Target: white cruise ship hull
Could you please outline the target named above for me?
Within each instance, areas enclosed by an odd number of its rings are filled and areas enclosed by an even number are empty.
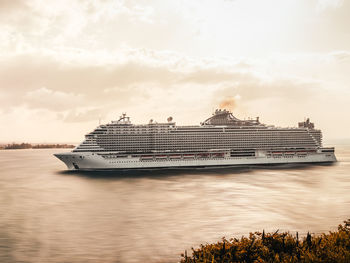
[[[56,157],[65,163],[69,170],[118,170],[141,169],[183,168],[208,167],[219,167],[253,165],[280,164],[307,163],[326,163],[337,162],[334,153],[325,153],[320,150],[318,152],[301,155],[267,155],[261,152],[256,156],[244,157],[231,157],[227,156],[222,158],[205,158],[187,157],[181,156],[180,158],[172,159],[168,156],[153,157],[152,159],[144,159],[142,156],[134,157],[130,155],[120,158],[106,157],[106,153],[101,154],[97,153],[79,153],[71,152],[67,153],[55,154]]]

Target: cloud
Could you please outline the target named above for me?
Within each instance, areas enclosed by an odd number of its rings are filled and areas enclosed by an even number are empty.
[[[78,105],[80,105],[84,98],[82,94],[67,93],[60,91],[54,91],[46,88],[45,86],[41,88],[27,92],[24,97],[24,101],[26,105],[33,108],[40,109],[45,109],[55,111],[64,111],[68,109],[74,108]]]
[[[11,11],[27,8],[28,6],[25,0],[1,0],[0,3],[0,12],[5,14]]]
[[[235,70],[222,68],[208,68],[204,64],[202,68],[196,68],[189,72],[183,75],[183,77],[179,81],[183,83],[192,83],[190,82],[201,84],[213,84],[223,82],[233,82],[249,80],[255,78],[252,73],[242,72],[236,69]]]
[[[344,2],[344,0],[318,0],[317,7],[320,10],[324,10],[330,8],[338,8],[342,6]]]
[[[297,103],[304,103],[308,101],[312,98],[316,99],[319,96],[316,94],[323,92],[320,92],[322,88],[319,82],[302,81],[295,79],[280,79],[276,78],[271,81],[265,81],[265,80],[252,77],[250,80],[241,81],[236,83],[236,84],[224,86],[220,89],[216,93],[218,97],[229,97],[239,95],[244,101],[251,102],[261,100],[266,98],[279,100],[280,101],[289,101]]]
[[[47,1],[41,0],[1,0],[0,5],[0,110],[9,121],[19,115],[31,118],[40,112],[42,118],[35,119],[44,125],[49,119],[70,127],[84,125],[103,116],[107,120],[122,111],[132,112],[141,121],[151,118],[165,118],[176,113],[176,120],[197,123],[206,117],[208,110],[218,106],[227,97],[241,97],[236,103],[237,115],[263,111],[272,118],[278,116],[285,119],[284,115],[291,111],[297,116],[309,111],[328,112],[317,105],[328,105],[327,96],[333,100],[328,109],[333,109],[345,104],[335,97],[349,98],[349,37],[348,33],[350,2],[337,0],[317,0],[310,3],[304,0],[288,1],[194,1],[74,0]],[[315,2],[321,12],[315,13]]]
[[[15,51],[29,49],[33,49],[40,50],[44,47],[80,47],[86,49],[96,49],[97,45],[99,49],[113,48],[120,45],[119,39],[122,42],[129,38],[131,26],[136,36],[140,36],[137,41],[143,38],[139,30],[140,26],[145,25],[145,27],[153,23],[154,10],[152,6],[135,4],[127,4],[128,1],[118,0],[94,1],[64,0],[47,2],[43,0],[24,1],[18,0],[2,0],[0,3],[0,48],[3,50]]]
[[[128,101],[128,97],[137,96],[142,96],[143,92],[135,92],[139,85],[147,83],[156,83],[159,85],[169,84],[175,75],[165,67],[150,65],[137,64],[136,62],[117,63],[106,65],[98,65],[91,63],[78,62],[70,63],[66,61],[60,61],[53,57],[45,56],[38,54],[29,54],[25,55],[8,57],[0,62],[0,90],[6,94],[11,94],[17,98],[12,101],[12,106],[20,105],[25,103],[31,107],[46,107],[51,109],[79,107],[92,103],[119,102]],[[50,101],[56,102],[52,105]],[[71,103],[72,99],[76,103]]]
[[[95,109],[76,110],[72,110],[68,112],[65,116],[63,115],[59,116],[66,122],[71,122],[76,123],[89,121],[94,120],[98,120],[105,117],[105,110],[100,108],[93,108]]]
[[[15,107],[26,106],[31,109],[43,109],[62,114],[60,119],[68,122],[95,119],[98,114],[106,116],[109,112],[134,105],[153,104],[154,99],[161,106],[177,101],[185,103],[183,93],[188,97],[193,98],[201,96],[203,105],[210,107],[219,105],[221,101],[228,97],[240,96],[239,105],[268,98],[283,101],[305,102],[316,97],[325,88],[320,80],[272,74],[262,70],[251,61],[247,62],[243,60],[230,62],[220,59],[195,59],[172,52],[160,52],[132,49],[117,54],[111,53],[109,57],[104,57],[97,53],[96,57],[65,53],[62,57],[60,52],[34,53],[0,57],[0,90],[2,94],[0,98],[2,102],[0,109],[5,111]],[[344,59],[348,54],[344,52],[331,54]],[[172,101],[167,97],[173,97]]]
[[[31,108],[40,108],[45,107],[51,110],[61,110],[65,108],[69,109],[75,107],[85,107],[89,105],[97,105],[102,103],[108,107],[117,103],[124,104],[134,98],[146,98],[158,90],[171,89],[180,84],[197,84],[205,86],[210,84],[228,81],[237,81],[245,77],[245,74],[215,66],[207,67],[210,63],[197,61],[193,63],[191,59],[183,58],[179,55],[149,52],[127,52],[121,59],[110,60],[108,57],[105,62],[92,60],[81,57],[62,57],[58,54],[47,55],[40,53],[33,53],[10,56],[3,56],[0,60],[0,90],[4,93],[16,97],[11,106],[27,105]]]
[[[337,60],[341,62],[349,61],[350,59],[350,51],[335,51],[337,52],[332,52],[330,55]]]
[[[238,61],[212,58],[199,58],[187,57],[177,53],[142,49],[131,49],[105,56],[98,53],[68,52],[54,51],[37,53],[33,52],[15,55],[0,55],[0,111],[10,117],[27,110],[29,116],[40,114],[69,126],[90,123],[96,124],[101,117],[103,122],[113,120],[116,115],[126,110],[136,122],[143,123],[150,118],[162,121],[172,115],[178,123],[198,123],[207,117],[210,109],[217,108],[224,99],[235,98],[234,114],[238,117],[247,116],[261,116],[264,123],[276,123],[276,118],[281,118],[281,123],[287,125],[297,122],[309,112],[324,111],[319,105],[328,105],[329,101],[337,101],[335,97],[336,91],[330,92],[325,73],[321,78],[310,78],[303,70],[303,77],[291,74],[293,69],[280,67],[283,63],[298,69],[302,65],[307,68],[312,66],[311,62],[317,62],[324,72],[330,71],[339,59],[344,60],[348,55],[347,51],[329,53],[316,59],[316,55],[306,60],[296,57],[282,59],[281,65],[274,61],[275,67],[269,68],[261,62],[255,62],[242,59]],[[336,107],[340,107],[345,103],[341,102]],[[77,131],[78,139],[81,134]]]

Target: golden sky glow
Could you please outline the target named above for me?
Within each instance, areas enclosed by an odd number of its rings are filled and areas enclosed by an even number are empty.
[[[127,112],[135,123],[146,123],[151,118],[161,122],[171,115],[178,124],[198,123],[208,117],[214,108],[227,98],[235,98],[234,114],[239,118],[260,116],[262,122],[279,126],[294,126],[305,117],[310,117],[317,127],[323,130],[325,138],[349,138],[350,122],[348,118],[350,98],[350,0],[179,0],[175,1],[161,0],[51,0],[0,0],[0,119],[1,125],[0,142],[78,142],[98,124],[100,117],[103,123],[115,119],[123,112]]]

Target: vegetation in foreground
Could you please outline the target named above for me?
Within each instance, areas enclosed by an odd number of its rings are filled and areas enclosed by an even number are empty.
[[[192,255],[188,257],[186,252],[182,255],[181,263],[204,262],[208,263],[225,262],[318,262],[327,262],[332,263],[337,262],[346,263],[350,262],[350,220],[344,221],[344,225],[339,225],[337,231],[326,234],[318,235],[312,235],[308,233],[305,238],[299,239],[298,233],[294,236],[288,232],[280,233],[267,233],[261,232],[250,233],[249,237],[243,237],[240,239],[233,238],[229,240],[225,239],[215,244],[210,244],[202,245],[197,249],[192,249]]]
[[[14,143],[12,144],[8,144],[3,146],[2,149],[38,149],[57,148],[74,148],[74,145],[64,144],[39,144],[33,145],[28,143],[24,143],[18,144]]]

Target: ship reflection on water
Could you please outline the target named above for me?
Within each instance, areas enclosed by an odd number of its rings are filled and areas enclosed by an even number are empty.
[[[327,163],[300,163],[278,164],[254,165],[249,165],[218,167],[207,167],[191,168],[187,167],[183,168],[169,168],[141,169],[135,169],[113,170],[65,170],[58,172],[64,175],[69,175],[84,176],[94,178],[94,177],[101,178],[106,178],[115,177],[121,179],[121,178],[144,177],[156,178],[159,177],[164,177],[188,175],[205,175],[205,174],[213,176],[223,174],[237,174],[251,172],[255,170],[287,170],[291,169],[295,170],[302,169],[310,169],[325,166],[333,166],[337,164],[334,162],[329,162]]]
[[[178,262],[182,252],[202,243],[217,241],[224,236],[228,237],[245,235],[252,231],[265,229],[265,231],[284,230],[318,233],[336,229],[337,225],[349,217],[350,194],[350,146],[336,146],[339,163],[332,165],[289,165],[271,167],[261,166],[219,169],[134,171],[121,171],[69,172],[51,156],[56,150],[30,150],[0,151],[0,164],[2,168],[0,179],[0,262]]]

